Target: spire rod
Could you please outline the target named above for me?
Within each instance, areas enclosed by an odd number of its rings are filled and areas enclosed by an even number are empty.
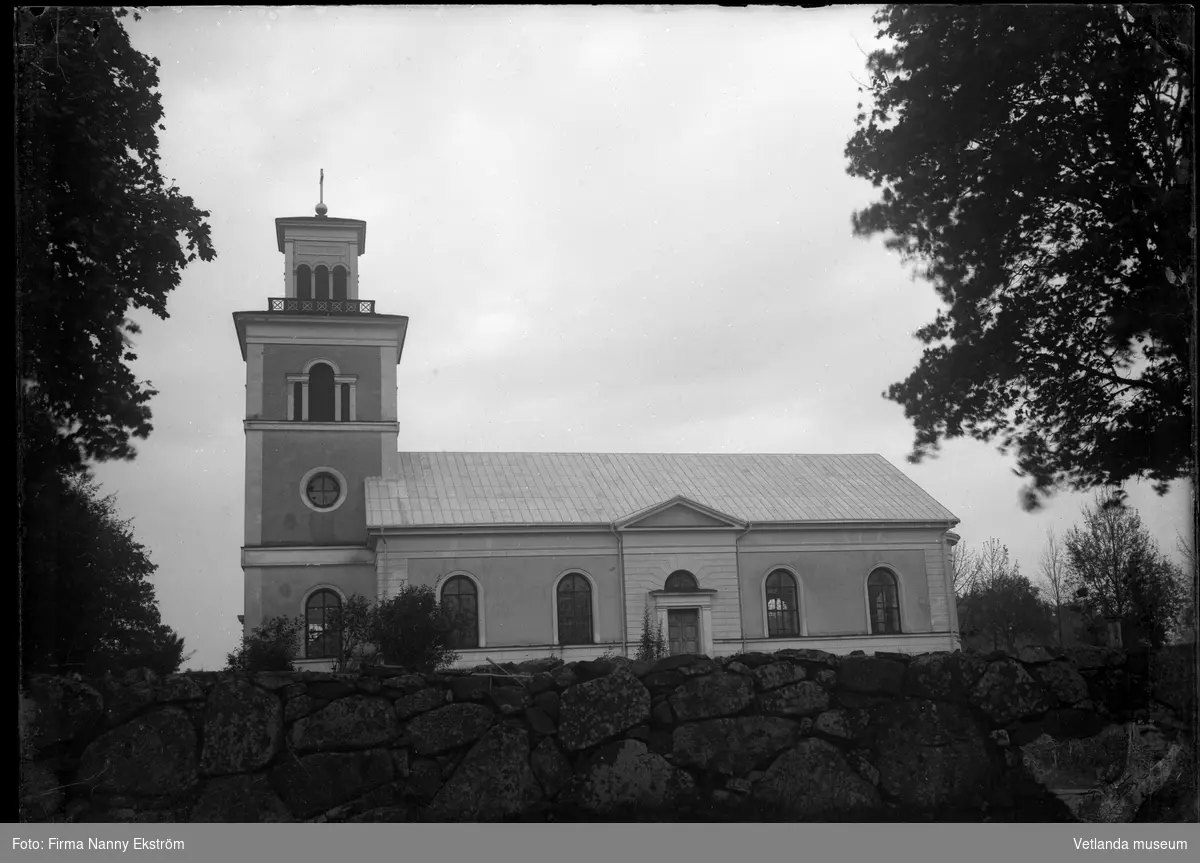
[[[320,171],[320,179],[319,183],[320,193],[320,197],[319,202],[315,209],[316,213],[318,217],[325,217],[327,213],[328,209],[323,202],[323,188],[324,174],[323,167]]]

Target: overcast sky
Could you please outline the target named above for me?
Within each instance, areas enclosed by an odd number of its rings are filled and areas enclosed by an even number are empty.
[[[913,429],[881,391],[908,374],[921,352],[912,332],[935,316],[938,300],[881,242],[853,238],[850,213],[872,201],[875,189],[846,175],[843,148],[852,131],[867,51],[876,46],[870,7],[735,10],[425,6],[242,9],[155,8],[126,23],[136,49],[159,58],[166,131],[160,134],[163,171],[210,216],[218,260],[188,267],[162,321],[142,314],[135,372],[161,391],[153,401],[154,431],[132,463],[99,465],[97,475],[159,567],[155,581],[164,621],[185,636],[193,668],[219,668],[241,634],[245,367],[231,318],[233,311],[266,309],[266,297],[283,295],[283,258],[275,245],[274,218],[312,214],[322,168],[329,215],[367,221],[367,252],[360,259],[360,296],[411,320],[398,379],[401,450],[881,453],[956,514],[968,546],[998,537],[1032,576],[1047,528],[1065,532],[1089,497],[1062,493],[1035,515],[1020,510],[1012,461],[985,444],[954,442],[934,462],[907,465]],[[1128,489],[1165,551],[1190,532],[1187,487],[1160,498],[1145,484]]]

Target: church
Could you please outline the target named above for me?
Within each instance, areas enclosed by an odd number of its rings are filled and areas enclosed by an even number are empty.
[[[384,600],[406,583],[433,586],[448,620],[460,667],[556,656],[571,662],[611,653],[634,656],[646,616],[660,624],[671,653],[720,655],[791,648],[919,653],[955,649],[959,643],[951,564],[957,518],[880,455],[398,452],[397,368],[403,354],[408,317],[385,313],[359,294],[358,260],[366,251],[366,222],[329,216],[322,200],[313,216],[277,218],[275,232],[285,271],[284,297],[268,297],[266,310],[233,313],[246,373],[245,441],[244,632],[275,616],[303,616],[308,626],[297,667],[329,669],[336,648],[330,634],[337,609],[355,593]]]

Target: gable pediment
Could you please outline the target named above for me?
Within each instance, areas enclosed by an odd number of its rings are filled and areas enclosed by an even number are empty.
[[[621,529],[740,529],[746,527],[746,522],[683,497],[679,496],[618,520],[615,525]]]

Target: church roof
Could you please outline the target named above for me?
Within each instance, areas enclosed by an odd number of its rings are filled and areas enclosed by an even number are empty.
[[[957,522],[956,517],[880,455],[537,453],[502,453],[402,452],[398,454],[398,479],[371,478],[366,483],[368,526],[375,528],[396,526],[609,524],[679,495],[746,522]]]

